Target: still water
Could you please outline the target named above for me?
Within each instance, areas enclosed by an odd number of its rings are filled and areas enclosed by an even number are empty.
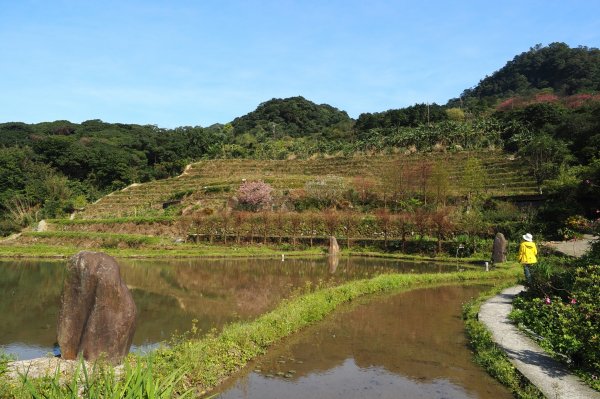
[[[384,398],[512,398],[510,392],[489,376],[473,362],[471,353],[468,349],[461,316],[461,305],[480,292],[485,287],[461,286],[450,286],[428,289],[421,289],[353,305],[322,322],[286,339],[219,389],[218,399],[319,398],[323,399]]]
[[[310,259],[287,259],[283,262],[279,259],[195,259],[171,261],[163,260],[119,260],[122,277],[132,292],[138,311],[138,322],[132,350],[147,350],[179,333],[190,330],[193,318],[198,320],[197,327],[205,332],[233,321],[251,319],[274,308],[282,299],[310,284],[338,284],[349,280],[365,278],[384,273],[397,272],[411,273],[456,271],[456,265],[447,265],[354,257],[332,262],[325,257]],[[0,349],[22,360],[43,356],[51,352],[56,338],[56,324],[66,261],[11,261],[0,261],[0,312],[2,319],[0,326]]]

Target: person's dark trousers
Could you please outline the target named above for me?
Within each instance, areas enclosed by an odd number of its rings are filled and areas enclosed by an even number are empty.
[[[532,283],[531,282],[531,274],[530,267],[533,265],[529,264],[523,264],[525,277],[528,284]]]

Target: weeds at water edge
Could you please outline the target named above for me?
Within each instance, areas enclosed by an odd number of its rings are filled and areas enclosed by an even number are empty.
[[[62,377],[60,368],[56,369],[53,375],[40,378],[32,378],[26,373],[21,375],[9,398],[63,399],[128,399],[139,398],[144,399],[189,398],[194,397],[194,389],[176,389],[182,377],[185,373],[183,369],[176,369],[166,376],[157,376],[153,369],[152,357],[143,359],[135,358],[133,364],[126,362],[122,373],[117,373],[113,367],[107,366],[87,366],[82,360],[77,366],[72,374],[67,378]]]

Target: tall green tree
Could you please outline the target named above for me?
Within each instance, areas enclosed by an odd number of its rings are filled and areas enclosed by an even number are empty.
[[[564,142],[558,140],[547,134],[543,133],[535,136],[518,152],[529,165],[541,192],[544,181],[556,177],[561,167],[572,159],[571,153]]]

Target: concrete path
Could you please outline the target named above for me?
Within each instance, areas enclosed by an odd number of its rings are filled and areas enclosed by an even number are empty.
[[[600,393],[592,389],[573,375],[561,364],[550,357],[534,342],[519,331],[507,317],[512,308],[513,298],[525,288],[520,285],[503,290],[499,295],[492,298],[482,305],[479,314],[479,319],[492,334],[493,339],[507,354],[510,360],[518,370],[548,398],[557,399],[600,399]]]
[[[599,238],[589,234],[584,234],[581,238],[573,240],[567,241],[551,241],[544,243],[544,244],[553,248],[562,253],[567,255],[576,257],[580,257],[586,252],[590,249],[592,242]]]

